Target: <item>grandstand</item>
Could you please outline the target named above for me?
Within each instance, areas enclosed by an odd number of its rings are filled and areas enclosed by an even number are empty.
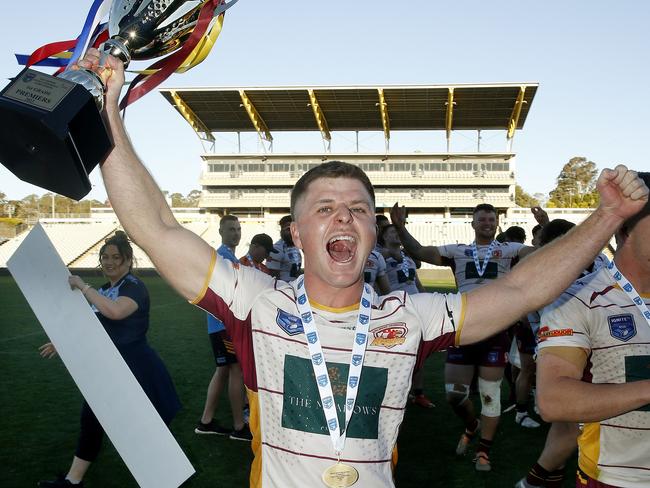
[[[532,83],[513,84],[338,87],[299,87],[163,89],[161,93],[187,121],[202,140],[214,143],[216,133],[257,133],[263,150],[257,154],[229,154],[210,151],[202,154],[202,194],[199,205],[209,213],[233,213],[240,216],[277,217],[288,212],[290,190],[302,174],[325,161],[339,159],[358,165],[367,173],[375,188],[378,210],[383,211],[398,201],[419,215],[447,217],[465,214],[479,202],[489,202],[502,211],[514,207],[515,155],[512,151],[512,142],[517,129],[522,129],[539,85]],[[443,153],[395,153],[390,151],[391,133],[423,131],[432,135],[437,131],[445,131],[448,149]],[[273,134],[287,132],[320,133],[324,149],[303,154],[281,154],[273,152]],[[477,148],[475,152],[456,153],[449,150],[453,131],[477,131]],[[383,132],[385,152],[377,153],[359,153],[358,132]],[[330,151],[333,131],[354,131],[357,135],[357,151],[343,153]],[[481,130],[504,131],[504,152],[486,153],[480,150]]]

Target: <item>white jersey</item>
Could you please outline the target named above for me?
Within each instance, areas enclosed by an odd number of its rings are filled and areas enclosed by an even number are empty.
[[[500,244],[497,240],[494,245],[491,256],[482,276],[479,276],[473,257],[471,245],[461,244],[453,244],[438,246],[438,250],[443,260],[443,265],[451,267],[454,273],[458,291],[467,292],[500,277],[509,272],[524,245],[510,242]],[[481,266],[490,245],[477,245],[478,260]]]
[[[590,354],[583,380],[593,383],[623,383],[650,378],[650,329],[644,317],[628,296],[616,283],[607,269],[601,269],[578,280],[554,303],[543,310],[539,335],[539,348],[558,346],[567,346],[585,349]],[[650,404],[640,409],[600,422],[586,424],[579,440],[579,464],[582,470],[594,479],[614,486],[638,488],[650,486]],[[644,297],[646,303],[650,305],[650,297]]]
[[[288,282],[292,281],[299,276],[302,265],[302,258],[300,250],[297,247],[288,245],[282,238],[274,244],[274,248],[269,255],[267,259],[267,268],[272,271],[279,271],[279,279]]]
[[[412,294],[416,294],[419,292],[415,282],[417,269],[414,260],[408,256],[403,255],[403,261],[399,262],[391,256],[386,259],[386,275],[387,275],[391,292],[400,290]]]
[[[366,264],[364,268],[364,281],[374,287],[377,279],[378,278],[386,274],[386,262],[384,258],[381,253],[374,250],[372,250],[369,255]]]
[[[320,487],[322,472],[335,463],[336,459],[323,412],[309,352],[296,302],[295,284],[278,281],[263,273],[217,257],[203,293],[193,302],[209,312],[222,318],[233,340],[249,394],[255,459],[252,466],[251,486],[269,488]],[[456,344],[460,339],[464,299],[460,294],[420,294],[411,296],[403,292],[396,292],[380,298],[373,292],[367,351],[360,380],[357,401],[349,426],[341,461],[355,467],[359,473],[358,488],[393,487],[393,452],[404,413],[413,372],[418,356]],[[344,415],[346,383],[357,321],[358,305],[342,309],[322,307],[311,303],[340,416]]]

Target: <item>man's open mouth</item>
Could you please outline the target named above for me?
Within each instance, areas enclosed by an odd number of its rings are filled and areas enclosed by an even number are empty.
[[[333,261],[340,263],[346,263],[351,261],[355,254],[357,245],[356,240],[354,237],[347,235],[340,235],[331,238],[328,242],[327,247],[327,251]]]

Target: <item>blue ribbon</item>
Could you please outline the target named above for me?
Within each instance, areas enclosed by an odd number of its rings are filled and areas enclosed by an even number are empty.
[[[94,0],[86,18],[86,20],[79,36],[74,50],[72,56],[67,62],[71,64],[76,62],[80,58],[83,53],[82,51],[90,34],[91,27],[99,9],[104,2],[104,0]]]

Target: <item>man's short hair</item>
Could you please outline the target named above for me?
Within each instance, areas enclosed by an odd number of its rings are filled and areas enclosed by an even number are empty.
[[[219,224],[220,229],[223,225],[224,224],[230,221],[238,221],[238,217],[234,215],[230,214],[228,214],[221,217]]]
[[[477,205],[473,210],[473,211],[472,215],[475,216],[478,212],[482,211],[489,212],[497,214],[497,212],[494,206],[490,204],[484,203]]]
[[[525,230],[521,227],[517,226],[512,226],[505,230],[506,237],[509,242],[524,243],[526,240],[526,234]]]
[[[499,242],[500,243],[504,243],[508,241],[508,238],[506,232],[500,232],[500,233],[496,235],[495,240]]]
[[[371,182],[363,170],[355,165],[341,161],[328,161],[317,166],[306,172],[297,182],[291,191],[290,204],[291,215],[295,218],[295,208],[297,202],[307,190],[308,186],[315,180],[323,178],[348,178],[355,179],[361,182],[368,192],[371,198],[372,208],[374,212],[375,202],[375,193]]]
[[[575,224],[564,219],[554,219],[542,228],[542,234],[540,238],[540,246],[543,246],[551,242],[557,238],[565,234],[571,230],[575,225]]]
[[[385,247],[385,239],[384,237],[387,231],[392,228],[396,228],[394,224],[390,224],[381,228],[377,236],[377,242],[380,246]]]
[[[279,221],[280,228],[281,226],[282,228],[285,224],[290,223],[293,221],[292,215],[285,215],[287,216],[283,216]]]
[[[625,221],[621,229],[628,233],[629,233],[639,221],[650,214],[650,198],[639,212]],[[646,185],[650,188],[650,172],[637,172],[638,176],[643,180]]]
[[[260,234],[256,234],[251,240],[251,245],[258,245],[264,247],[268,254],[272,252],[274,248],[274,244],[272,238],[268,235],[264,233]]]
[[[380,223],[389,222],[389,218],[382,214],[377,214],[376,217],[376,224],[379,225]]]

